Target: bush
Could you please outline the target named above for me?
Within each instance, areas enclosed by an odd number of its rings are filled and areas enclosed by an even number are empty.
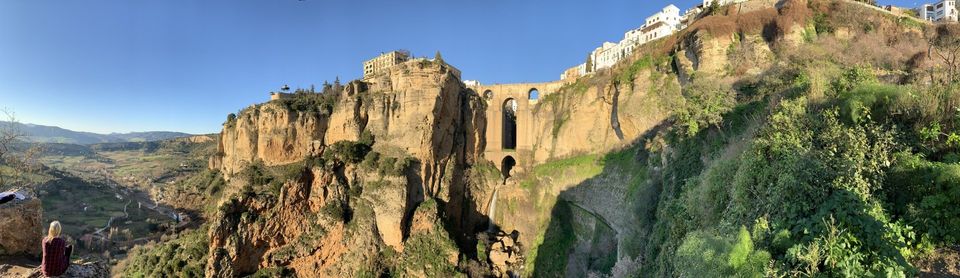
[[[870,119],[883,122],[891,110],[891,105],[896,102],[901,95],[901,89],[895,86],[870,83],[861,85],[854,89],[840,94],[839,98],[842,118],[849,123],[858,124]]]
[[[343,220],[345,215],[343,206],[338,202],[333,201],[329,202],[321,208],[321,213],[322,213],[333,219],[339,220]]]
[[[851,91],[855,88],[865,84],[873,84],[879,82],[871,69],[864,67],[853,67],[844,72],[836,79],[831,82],[831,88],[835,94],[840,94]]]
[[[332,113],[337,101],[337,94],[325,93],[317,93],[312,90],[304,90],[298,89],[296,93],[291,97],[278,100],[281,106],[289,110],[327,115]]]
[[[233,125],[236,121],[237,117],[236,114],[232,113],[228,114],[226,123],[224,124],[227,125]]]
[[[885,194],[890,205],[892,214],[917,228],[920,232],[928,234],[937,243],[954,244],[960,242],[960,209],[956,202],[960,199],[960,165],[928,161],[917,155],[906,153],[898,153],[895,165],[891,167],[886,181]]]
[[[675,112],[676,122],[682,129],[679,133],[688,137],[692,137],[701,130],[713,125],[719,125],[722,121],[722,114],[731,110],[736,105],[734,94],[730,88],[726,87],[716,80],[708,78],[696,78],[691,84],[683,88],[682,92],[685,99],[682,106],[677,108]]]
[[[252,278],[263,278],[284,277],[290,277],[296,273],[291,270],[284,267],[270,267],[266,268],[262,268],[249,277]]]
[[[205,268],[208,249],[207,226],[202,226],[198,229],[182,232],[178,238],[159,244],[134,247],[125,259],[119,263],[112,273],[124,277],[203,277]]]
[[[354,164],[362,162],[366,156],[371,150],[370,146],[359,142],[351,141],[338,141],[329,147],[324,153],[324,158],[330,158],[337,159],[344,162]]]
[[[722,237],[703,232],[693,232],[688,235],[676,253],[676,263],[684,267],[679,267],[676,274],[681,277],[764,277],[767,265],[771,258],[768,252],[754,249],[754,245],[750,235],[745,227],[741,227],[735,238]]]

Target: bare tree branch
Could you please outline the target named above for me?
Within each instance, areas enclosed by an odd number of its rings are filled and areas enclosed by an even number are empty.
[[[31,173],[36,171],[39,165],[36,160],[41,151],[40,147],[35,145],[23,150],[16,150],[16,144],[25,143],[26,137],[14,113],[7,109],[0,109],[6,118],[7,122],[0,125],[0,190],[22,187],[27,184],[26,174]]]

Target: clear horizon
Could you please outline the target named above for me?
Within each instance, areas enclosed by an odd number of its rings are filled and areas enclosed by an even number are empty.
[[[622,0],[597,2],[577,1],[496,1],[453,4],[438,0],[401,2],[328,3],[320,1],[144,1],[99,0],[90,2],[0,1],[0,107],[13,111],[21,123],[62,127],[70,130],[108,134],[150,131],[171,131],[198,134],[218,133],[227,114],[269,99],[268,93],[284,85],[304,88],[339,78],[344,82],[361,77],[361,62],[392,49],[407,49],[417,56],[431,56],[440,50],[445,60],[462,70],[464,78],[489,84],[556,80],[563,70],[583,62],[588,53],[605,41],[618,41],[627,30],[641,26],[645,18],[671,3],[684,11],[700,2],[694,0],[643,2]],[[919,1],[883,1],[879,3],[915,7]]]

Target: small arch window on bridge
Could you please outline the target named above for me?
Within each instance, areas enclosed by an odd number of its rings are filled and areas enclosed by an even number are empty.
[[[517,120],[517,109],[518,107],[516,99],[510,98],[503,103],[502,112],[503,112],[502,119],[502,149],[507,150],[512,150],[516,148]]]
[[[489,99],[488,100],[493,98],[493,92],[490,90],[486,90],[487,91],[484,91],[483,96],[485,99]]]
[[[538,100],[539,98],[539,92],[536,88],[532,88],[528,93],[528,100]]]

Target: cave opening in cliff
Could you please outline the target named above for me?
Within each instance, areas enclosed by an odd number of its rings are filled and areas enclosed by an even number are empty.
[[[514,98],[509,98],[503,104],[502,139],[502,149],[511,150],[516,148],[517,117],[517,102]]]
[[[507,156],[505,157],[504,157],[501,163],[501,169],[504,179],[508,178],[511,176],[511,172],[516,163],[515,159],[511,156]]]

